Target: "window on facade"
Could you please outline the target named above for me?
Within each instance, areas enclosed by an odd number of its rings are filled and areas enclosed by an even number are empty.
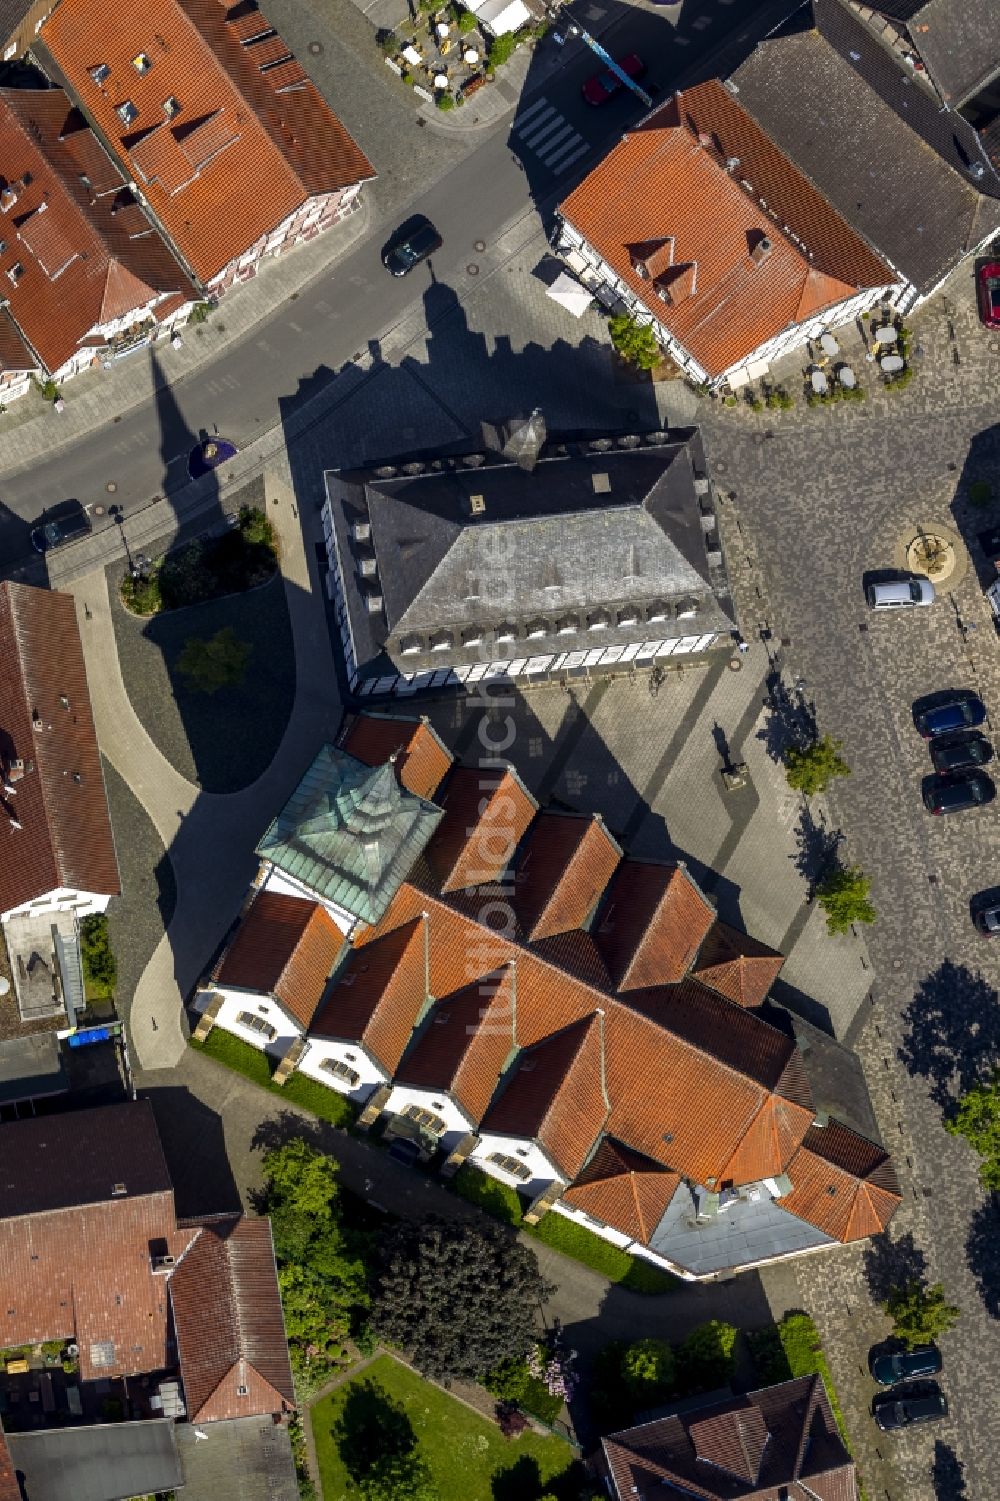
[[[526,630],[526,636],[530,639],[537,639],[545,636],[548,630],[546,621],[542,619],[535,619],[528,622]]]
[[[530,1168],[523,1162],[514,1157],[501,1153],[493,1153],[489,1155],[488,1160],[502,1171],[522,1181],[526,1181],[532,1177]]]
[[[505,623],[497,626],[496,631],[496,639],[498,643],[513,642],[516,638],[516,629],[513,624]]]
[[[261,1017],[242,1010],[237,1017],[237,1022],[248,1029],[255,1032],[269,1040],[273,1040],[277,1034],[276,1029],[268,1023]]]
[[[440,651],[452,649],[453,641],[452,633],[448,631],[433,634],[430,638],[430,649],[433,651]]]
[[[360,1075],[346,1063],[334,1058],[327,1058],[322,1061],[320,1067],[334,1077],[347,1084],[352,1088],[357,1087],[360,1081]]]
[[[446,1122],[431,1111],[415,1104],[409,1104],[400,1112],[402,1116],[416,1123],[429,1133],[435,1135],[441,1135],[446,1129]]]

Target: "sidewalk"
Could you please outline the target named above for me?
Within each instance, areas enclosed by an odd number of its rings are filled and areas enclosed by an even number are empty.
[[[153,345],[161,379],[157,380],[152,361],[138,353],[119,362],[109,371],[99,370],[82,373],[60,387],[66,409],[57,414],[48,402],[41,410],[39,398],[31,393],[14,403],[0,419],[0,439],[7,473],[28,467],[39,455],[49,456],[112,422],[116,416],[150,402],[160,385],[178,386],[191,374],[216,361],[221,353],[260,328],[263,321],[282,303],[293,300],[355,247],[370,229],[372,217],[371,199],[363,188],[357,207],[345,220],[278,259],[265,261],[255,279],[227,295],[205,323],[182,330],[183,348],[175,351],[166,338]]]

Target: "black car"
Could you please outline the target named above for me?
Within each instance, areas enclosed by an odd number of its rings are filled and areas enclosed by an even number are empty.
[[[926,739],[933,739],[945,734],[977,727],[985,721],[986,711],[984,704],[974,693],[964,690],[958,690],[915,715],[915,724],[920,734]]]
[[[917,1378],[931,1377],[942,1371],[942,1355],[935,1345],[927,1346],[895,1353],[871,1354],[869,1358],[869,1370],[874,1380],[881,1385],[888,1387],[904,1381],[911,1381]]]
[[[984,936],[992,937],[1000,934],[1000,900],[993,900],[974,905],[972,915],[974,926]]]
[[[996,797],[996,787],[987,773],[975,770],[968,770],[964,772],[928,778],[923,793],[924,804],[929,812],[936,815],[955,813],[989,803]]]
[[[913,1425],[943,1418],[948,1415],[948,1403],[936,1382],[917,1383],[911,1388],[900,1388],[874,1396],[871,1406],[872,1415],[878,1427],[884,1431],[898,1430]]]
[[[968,734],[943,738],[931,742],[930,754],[934,769],[940,773],[949,773],[972,767],[988,764],[993,758],[994,753],[993,746],[981,734]]]
[[[79,501],[73,500],[45,511],[30,535],[33,547],[40,553],[48,552],[91,533],[92,523],[89,515]]]
[[[406,1166],[414,1166],[421,1161],[422,1155],[420,1148],[416,1142],[408,1138],[395,1138],[388,1149],[388,1156]]]
[[[387,246],[382,252],[382,263],[394,277],[403,277],[418,264],[437,251],[443,244],[442,238],[428,219],[422,218],[410,222]]]

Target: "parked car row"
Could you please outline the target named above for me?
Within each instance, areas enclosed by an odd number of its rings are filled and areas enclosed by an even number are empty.
[[[871,1404],[872,1417],[882,1431],[894,1431],[948,1416],[947,1400],[936,1381],[929,1379],[941,1372],[943,1363],[937,1346],[929,1345],[912,1350],[878,1354],[873,1350],[869,1356],[869,1372],[878,1385],[892,1389],[875,1394]]]
[[[986,719],[986,707],[976,694],[963,690],[957,690],[915,714],[914,721],[920,734],[930,742],[930,755],[935,774],[926,779],[923,790],[923,801],[928,811],[935,815],[946,815],[986,805],[994,800],[997,790],[990,776],[980,769],[994,758],[993,747],[983,735],[974,732]]]

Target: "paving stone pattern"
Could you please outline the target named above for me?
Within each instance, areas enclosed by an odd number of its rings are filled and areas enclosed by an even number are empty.
[[[830,802],[847,835],[846,852],[870,873],[880,921],[867,937],[877,977],[871,1003],[862,1008],[854,1033],[885,1139],[898,1165],[905,1200],[889,1232],[898,1254],[913,1240],[930,1280],[940,1279],[963,1312],[958,1328],[942,1342],[951,1415],[946,1423],[901,1436],[879,1435],[866,1411],[873,1389],[864,1367],[867,1349],[888,1327],[870,1298],[871,1271],[891,1255],[891,1248],[854,1249],[800,1261],[793,1270],[804,1303],[821,1327],[869,1495],[894,1501],[993,1496],[1000,1409],[990,1395],[1000,1374],[998,1216],[979,1188],[972,1153],[942,1130],[942,1104],[1000,1059],[1000,1004],[996,990],[999,956],[971,929],[968,896],[997,882],[999,848],[996,806],[950,819],[932,819],[919,798],[930,759],[912,724],[911,703],[921,695],[956,686],[977,688],[990,708],[990,735],[1000,714],[1000,650],[975,572],[988,573],[973,544],[973,563],[952,596],[944,594],[932,609],[889,618],[866,611],[861,588],[864,570],[892,566],[894,548],[917,522],[939,520],[966,535],[1000,519],[996,512],[973,513],[966,501],[970,482],[988,478],[1000,497],[1000,456],[995,395],[1000,362],[988,336],[976,323],[968,271],[912,322],[924,355],[918,378],[907,391],[859,406],[754,416],[697,403],[717,484],[734,493],[734,512],[753,545],[740,582],[763,591],[747,624],[770,630],[788,670],[804,675],[803,691],[815,702],[820,729],[841,738],[854,775],[837,785]]]

